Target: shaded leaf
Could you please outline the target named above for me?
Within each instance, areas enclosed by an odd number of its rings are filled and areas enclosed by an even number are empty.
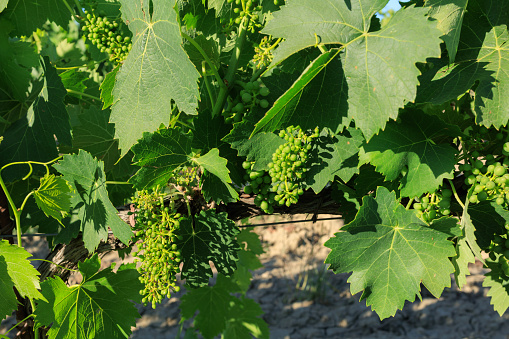
[[[319,193],[325,186],[337,176],[346,183],[358,172],[358,159],[357,154],[364,139],[360,131],[355,129],[350,129],[339,135],[331,135],[325,130],[322,131],[320,136],[316,142],[316,148],[311,152],[310,159],[311,166],[306,174],[306,184],[313,189],[315,193]]]
[[[217,215],[215,210],[210,210],[202,211],[192,219],[188,218],[181,219],[180,227],[176,234],[179,239],[176,242],[183,259],[182,275],[182,279],[186,279],[186,284],[194,288],[206,285],[213,274],[208,261],[213,262],[218,272],[228,277],[234,273],[238,256],[239,245],[235,238],[239,231],[234,222],[228,219],[226,213],[218,213]]]
[[[385,175],[387,180],[395,180],[404,168],[408,166],[408,173],[401,179],[401,196],[414,197],[427,192],[434,192],[442,183],[444,179],[452,179],[456,162],[455,155],[457,150],[447,144],[437,143],[433,140],[442,135],[447,135],[449,127],[436,117],[423,114],[419,110],[402,116],[400,122],[392,122],[388,124],[386,130],[373,138],[362,146],[358,156],[360,164],[370,163],[375,166],[377,171]]]

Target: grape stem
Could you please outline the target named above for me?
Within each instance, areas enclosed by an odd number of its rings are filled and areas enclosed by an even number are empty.
[[[465,209],[465,205],[463,203],[460,199],[456,191],[455,187],[453,183],[449,178],[448,180],[450,185],[453,192],[453,194],[455,197],[455,198],[459,204],[463,209]]]
[[[213,97],[209,81],[208,77],[206,73],[206,62],[204,61],[202,61],[202,77],[203,75],[205,85],[211,102],[211,106],[214,107],[215,105],[214,97]],[[221,83],[223,83],[222,80]]]
[[[70,271],[75,272],[80,272],[77,270],[71,269],[57,264],[49,260],[43,259],[28,259],[31,261],[40,261],[47,262],[60,268]]]
[[[81,92],[70,89],[66,89],[69,94],[75,94],[75,95],[87,97],[94,100],[100,101],[102,100],[98,97]]]
[[[405,208],[407,209],[405,210],[409,210],[414,200],[414,198],[411,198],[407,204]]]
[[[242,20],[239,26],[239,31],[238,36],[235,43],[235,47],[230,59],[228,70],[226,75],[224,79],[225,82],[221,88],[217,98],[216,104],[214,107],[212,117],[218,116],[222,110],[229,90],[225,84],[233,83],[239,59],[246,36],[247,30],[247,21],[249,20],[246,15]]]
[[[185,33],[181,31],[181,35],[193,45],[198,51],[201,54],[205,61],[209,66],[214,75],[215,76],[218,83],[221,88],[227,90],[226,86],[223,81],[219,74],[217,69],[210,59],[206,53],[202,48],[195,40]]]

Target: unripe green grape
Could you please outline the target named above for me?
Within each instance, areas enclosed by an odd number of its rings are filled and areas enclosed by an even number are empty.
[[[260,95],[264,96],[268,96],[270,94],[270,90],[266,87],[264,87],[260,88],[260,92],[259,90]]]
[[[483,201],[487,200],[488,196],[486,192],[484,191],[480,192],[477,196],[477,197],[479,201]]]
[[[263,99],[261,99],[259,104],[261,108],[267,108],[269,106],[269,102],[267,100]]]
[[[252,98],[251,94],[247,93],[243,93],[241,97],[243,102],[247,102],[246,103],[251,101],[252,99]]]

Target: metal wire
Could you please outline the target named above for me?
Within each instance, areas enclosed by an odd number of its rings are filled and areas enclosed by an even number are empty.
[[[254,224],[244,225],[237,226],[240,228],[257,227],[277,225],[288,224],[302,223],[311,222],[321,221],[338,220],[342,220],[342,217],[334,217],[332,218],[319,218],[315,220],[310,219],[290,221],[286,221],[267,223]],[[33,234],[22,234],[21,237],[42,237],[57,236],[59,233],[37,233]],[[18,235],[0,235],[0,239],[3,238],[14,238]],[[108,234],[113,234],[113,231],[108,231]]]

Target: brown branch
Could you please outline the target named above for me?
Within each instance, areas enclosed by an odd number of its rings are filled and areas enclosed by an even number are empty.
[[[340,205],[331,198],[331,189],[327,188],[318,194],[315,194],[310,190],[304,193],[299,199],[298,203],[289,207],[283,206],[274,206],[274,214],[283,214],[287,215],[302,214],[312,214],[316,216],[320,214],[326,214],[341,215],[340,210]],[[237,221],[247,217],[251,218],[262,215],[267,215],[261,209],[254,204],[254,196],[243,194],[238,202],[232,203],[225,205],[220,205],[218,208],[219,211],[228,213],[230,219]]]

